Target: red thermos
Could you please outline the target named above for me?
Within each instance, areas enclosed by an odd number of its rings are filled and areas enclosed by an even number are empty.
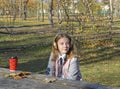
[[[18,62],[18,57],[16,56],[14,57],[10,57],[9,60],[9,66],[10,72],[12,72],[16,71]]]

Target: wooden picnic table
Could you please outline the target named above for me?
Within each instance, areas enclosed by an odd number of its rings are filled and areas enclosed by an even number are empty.
[[[68,80],[58,79],[48,76],[42,74],[38,74],[32,73],[29,75],[27,75],[27,77],[19,79],[16,79],[16,80],[11,77],[7,77],[4,75],[8,75],[10,73],[9,70],[9,69],[4,68],[0,68],[0,89],[120,89],[120,88],[109,87],[98,84],[87,83],[87,82],[82,81],[78,81]],[[16,74],[21,73],[21,71],[17,71]]]

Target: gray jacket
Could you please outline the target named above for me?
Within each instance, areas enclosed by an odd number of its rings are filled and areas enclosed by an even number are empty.
[[[73,80],[82,80],[82,77],[80,71],[78,62],[78,58],[75,57],[70,60],[67,60],[63,66],[62,69],[63,72],[61,78]],[[57,70],[57,65],[59,68],[59,63],[55,62],[51,60],[52,58],[52,56],[50,56],[47,68],[46,73],[46,74],[51,76],[60,77],[56,75],[56,73],[57,71],[59,75],[59,73],[58,71],[60,70]],[[58,60],[59,62],[59,59]]]

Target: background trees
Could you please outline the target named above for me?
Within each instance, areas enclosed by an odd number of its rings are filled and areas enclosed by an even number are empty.
[[[3,16],[7,15],[11,16],[13,21],[15,21],[18,17],[24,20],[31,17],[37,18],[39,20],[44,21],[44,13],[48,18],[48,20],[50,24],[56,23],[57,22],[53,20],[53,16],[55,19],[56,17],[58,21],[57,23],[61,22],[63,19],[65,20],[69,19],[71,14],[79,14],[80,16],[80,13],[84,14],[85,16],[90,18],[93,24],[94,22],[94,16],[97,15],[106,16],[104,15],[109,15],[109,0],[101,0],[101,2],[98,2],[98,0],[6,0],[2,1],[2,0],[0,2],[0,7],[1,7],[0,11],[0,15]],[[120,10],[119,0],[114,0],[113,3],[113,13],[115,17],[120,18]],[[107,12],[104,8],[107,4],[108,6]]]

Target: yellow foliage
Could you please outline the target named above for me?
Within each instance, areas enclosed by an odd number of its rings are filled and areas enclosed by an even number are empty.
[[[75,30],[77,31],[74,33],[81,33],[83,30],[79,28]]]

